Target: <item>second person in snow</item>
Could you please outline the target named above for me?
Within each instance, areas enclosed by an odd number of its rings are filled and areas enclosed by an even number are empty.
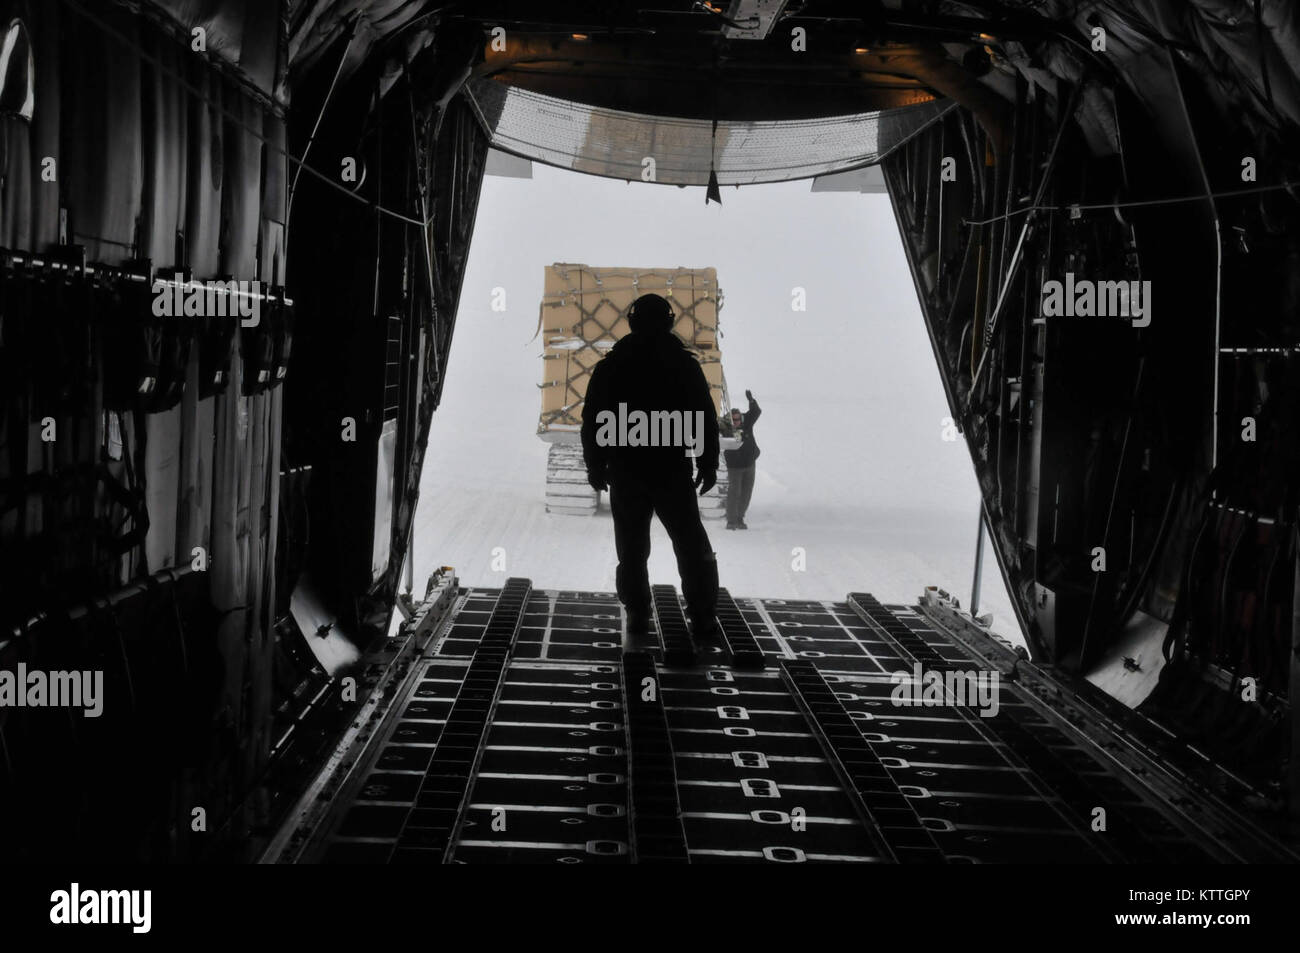
[[[748,529],[744,519],[752,496],[759,448],[754,439],[753,428],[762,411],[750,391],[746,390],[745,395],[748,402],[748,411],[744,413],[738,408],[732,408],[728,425],[723,429],[727,436],[739,437],[741,442],[739,447],[725,451],[729,480],[726,509],[727,529]]]

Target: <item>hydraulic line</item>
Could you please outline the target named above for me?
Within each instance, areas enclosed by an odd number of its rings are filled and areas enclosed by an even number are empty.
[[[983,329],[983,336],[990,344],[982,351],[978,367],[974,370],[971,388],[968,398],[968,407],[973,400],[976,388],[992,348],[992,337],[1008,291],[1013,283],[1023,258],[1022,254],[1033,223],[1032,214],[1022,226],[1012,257],[1004,278],[1000,276],[1001,291],[991,312],[987,317],[988,328]],[[1076,85],[1073,89],[1067,106],[1060,118],[1060,123],[1051,148],[1047,157],[1042,179],[1032,204],[1036,206],[1041,203],[1053,176],[1057,155],[1066,130],[1075,115],[1081,95],[1082,85]]]
[[[1103,528],[1102,539],[1103,552],[1109,544],[1112,521],[1118,499],[1125,466],[1133,423],[1134,414],[1130,412],[1126,421],[1119,459],[1116,465],[1114,483]],[[1080,659],[1086,658],[1086,650],[1094,617],[1095,604],[1102,577],[1095,573],[1093,583],[1080,651]],[[1139,357],[1137,373],[1131,401],[1133,408],[1137,406],[1142,390],[1145,366],[1145,354]]]
[[[355,38],[360,15],[351,18],[346,42],[335,71],[308,139],[303,149],[301,160],[296,167],[288,192],[285,216],[285,223],[291,222],[291,212],[298,180],[308,155],[316,137]],[[286,251],[288,238],[286,235]]]
[[[1241,525],[1237,532],[1227,556],[1223,564],[1222,577],[1219,588],[1219,597],[1214,628],[1214,642],[1209,657],[1218,663],[1226,647],[1225,619],[1229,615],[1228,602],[1228,590],[1231,577],[1232,566],[1241,543],[1249,530],[1255,527],[1256,514],[1253,509],[1240,516]]]
[[[1291,535],[1287,533],[1286,541],[1278,540],[1274,542],[1272,557],[1264,574],[1261,598],[1257,604],[1254,623],[1249,632],[1243,627],[1240,646],[1233,672],[1232,688],[1234,692],[1241,679],[1250,674],[1257,674],[1261,689],[1267,684],[1264,670],[1265,664],[1271,657],[1268,644],[1271,634],[1269,603],[1273,578],[1284,548],[1289,549]],[[1255,673],[1248,671],[1252,663],[1258,667]],[[1262,655],[1261,659],[1254,658],[1258,654]]]
[[[1203,505],[1201,521],[1189,553],[1181,579],[1175,607],[1162,648],[1162,653],[1167,663],[1172,660],[1172,650],[1174,643],[1180,639],[1186,621],[1192,578],[1195,572],[1195,565],[1201,541],[1209,525],[1212,509],[1208,502],[1213,498],[1213,491],[1217,477],[1217,471],[1210,475],[1202,495]],[[1221,522],[1226,511],[1219,508],[1215,519],[1217,536],[1217,524]]]
[[[1172,518],[1175,508],[1175,503],[1184,487],[1181,477],[1175,483],[1168,497],[1158,529],[1147,559],[1136,581],[1127,588],[1116,625],[1123,626],[1136,610],[1143,591],[1157,558],[1162,551],[1170,529],[1173,525]]]

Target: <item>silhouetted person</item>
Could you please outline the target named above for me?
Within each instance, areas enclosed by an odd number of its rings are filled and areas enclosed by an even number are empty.
[[[692,629],[697,637],[712,638],[716,633],[715,611],[718,585],[716,559],[700,517],[694,486],[703,494],[716,484],[720,441],[709,386],[699,363],[671,331],[675,318],[669,302],[657,294],[639,296],[627,314],[630,330],[593,369],[586,393],[581,436],[589,482],[596,490],[609,490],[618,562],[616,581],[618,595],[626,610],[629,635],[645,635],[650,627],[651,593],[647,570],[651,515],[657,515],[671,538]],[[688,444],[693,446],[698,473],[693,481]]]
[[[743,414],[739,408],[731,408],[729,435],[739,436],[741,440],[740,446],[725,452],[729,480],[726,510],[726,529],[748,529],[744,519],[752,494],[756,470],[756,460],[761,452],[753,437],[753,426],[761,414],[761,410],[750,391],[746,389],[745,393],[748,403],[748,412]]]

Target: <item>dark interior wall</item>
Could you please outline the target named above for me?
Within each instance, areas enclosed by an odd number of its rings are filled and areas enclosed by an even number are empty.
[[[487,137],[463,98],[455,95],[458,82],[482,46],[481,34],[446,30],[396,84],[386,78],[379,62],[367,65],[329,91],[335,69],[348,43],[341,37],[297,88],[289,139],[302,150],[312,133],[310,164],[335,179],[333,184],[302,174],[292,201],[293,251],[289,281],[300,311],[314,316],[295,333],[294,379],[286,412],[286,452],[295,466],[310,466],[310,548],[304,559],[316,591],[345,634],[364,644],[386,631],[406,551],[430,420],[441,392],[487,154]],[[356,162],[357,182],[345,182],[341,174],[345,158]],[[356,439],[344,439],[344,419],[353,421]]]
[[[258,88],[207,54],[192,50],[186,32],[120,5],[59,2],[9,5],[30,31],[36,79],[32,119],[3,118],[0,242],[11,251],[105,266],[98,278],[23,266],[5,267],[1,344],[5,398],[0,424],[0,479],[4,488],[0,525],[0,651],[5,667],[44,644],[68,638],[67,610],[169,568],[187,569],[201,546],[208,564],[188,586],[176,623],[197,625],[210,603],[217,614],[209,632],[212,668],[184,676],[218,681],[191,742],[208,760],[166,773],[173,838],[188,831],[191,808],[204,806],[211,831],[227,819],[260,771],[270,749],[271,659],[282,388],[254,388],[244,379],[249,335],[197,325],[163,333],[162,368],[186,383],[174,400],[125,402],[105,397],[147,339],[150,297],[131,297],[117,270],[187,271],[194,277],[283,283],[285,142],[283,114]],[[104,724],[117,724],[116,744],[131,745],[138,721],[111,722],[117,710],[142,718],[138,702],[149,695],[150,657],[167,657],[177,629],[158,624],[140,630],[126,661],[131,700],[109,694]],[[26,752],[43,746],[39,721],[24,725],[10,713],[0,715],[11,770],[22,776]],[[268,4],[271,51],[280,51],[278,4]],[[127,787],[160,783],[155,771],[116,779]],[[224,363],[229,371],[216,386],[202,372]],[[42,419],[54,418],[56,440],[42,440]],[[53,180],[41,178],[47,157],[55,162]],[[99,657],[92,641],[86,642],[86,665]],[[165,763],[182,748],[156,750]],[[148,715],[164,721],[172,715],[162,707]]]
[[[359,202],[309,174],[298,176],[293,197],[293,254],[288,275],[301,311],[314,317],[296,335],[293,385],[288,396],[286,453],[294,466],[310,467],[310,547],[306,567],[346,633],[357,633],[355,601],[370,585],[376,493],[391,494],[391,487],[378,486],[376,462],[384,416],[385,345],[389,315],[402,313],[400,271],[411,263],[403,223],[389,221],[375,211],[372,203],[409,211],[412,177],[404,159],[410,137],[387,116],[371,116],[377,92],[373,70],[366,70],[329,92],[333,62],[330,56],[304,83],[290,129],[290,140],[304,148],[320,115],[321,121],[308,153],[311,164],[357,195]],[[355,161],[356,181],[344,181],[343,161]],[[344,434],[345,418],[353,421],[352,434]],[[332,56],[336,60],[346,44],[341,40]]]
[[[1092,99],[1063,78],[1027,96],[1023,78],[1009,132],[1017,146],[1008,157],[995,156],[971,115],[955,112],[882,162],[955,421],[969,445],[992,542],[1035,660],[1086,675],[1106,691],[1120,684],[1124,699],[1260,785],[1278,785],[1287,759],[1288,699],[1293,693],[1294,590],[1300,457],[1294,439],[1300,396],[1296,381],[1296,271],[1300,213],[1287,185],[1297,177],[1295,128],[1267,126],[1222,95],[1223,76],[1198,70],[1168,50],[1091,72]],[[1082,281],[1149,280],[1152,296],[1149,326],[1045,311],[1045,281],[1063,281],[1069,272]],[[955,180],[939,181],[937,156],[957,156]],[[1085,135],[1108,122],[1112,149]]]
[[[368,60],[328,97],[334,59],[300,78],[292,118],[284,107],[285,10],[225,16],[190,4],[92,6],[58,0],[14,8],[31,35],[36,77],[33,116],[0,118],[0,242],[13,253],[0,264],[0,490],[0,668],[39,658],[89,668],[114,658],[105,716],[85,738],[142,752],[120,781],[123,796],[154,806],[102,839],[73,838],[57,848],[78,855],[236,856],[282,804],[270,793],[304,673],[284,667],[282,638],[301,639],[289,617],[290,591],[309,562],[339,619],[353,621],[362,640],[384,630],[404,556],[430,418],[440,392],[487,149],[487,138],[465,104],[453,96],[458,69],[429,68],[419,84],[393,83],[389,64]],[[107,831],[104,808],[75,794],[108,768],[106,760],[73,755],[61,769],[66,799],[31,785],[66,739],[67,713],[0,712],[5,792],[20,798],[6,820],[37,809]],[[230,320],[152,321],[150,284],[130,276],[186,275],[256,281],[274,294],[285,284],[299,314],[290,366],[285,335],[241,330]],[[292,200],[289,152],[338,177],[341,156],[356,157],[362,179],[351,198],[307,169]],[[295,271],[288,271],[286,230],[291,207],[296,221]],[[261,383],[267,345],[286,376]],[[477,33],[455,47],[457,62],[468,61],[481,43]],[[253,21],[276,32],[273,65]],[[192,26],[208,29],[209,51],[191,49]],[[341,417],[357,420],[357,441],[340,441]],[[376,466],[386,422],[390,467]],[[191,813],[202,807],[208,832],[191,831]],[[38,849],[14,829],[15,854]],[[377,498],[390,505],[391,518],[375,519]],[[53,418],[57,439],[42,439],[46,418]],[[328,98],[318,139],[307,145]],[[47,155],[57,173],[41,180]],[[293,551],[279,552],[282,531]]]

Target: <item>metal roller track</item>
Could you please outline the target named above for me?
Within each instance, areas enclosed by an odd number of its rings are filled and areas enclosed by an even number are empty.
[[[944,855],[928,831],[914,807],[833,691],[812,663],[783,661],[782,668],[784,677],[846,786],[870,832],[877,837],[883,852],[893,862],[943,863]]]
[[[642,651],[623,655],[623,687],[628,755],[629,807],[633,859],[637,862],[686,863],[689,859],[682,824],[674,753],[659,687],[660,679],[652,659]]]
[[[433,713],[420,700],[436,696],[427,686],[443,669],[435,663],[424,663],[420,678],[404,692],[409,718],[394,718],[382,736],[388,744],[374,752],[376,757],[363,785],[350,793],[357,803],[339,817],[331,836],[319,846],[326,861],[441,863],[448,859],[465,812],[467,794],[480,765],[484,738],[494,714],[508,660],[518,633],[531,583],[524,579],[510,579],[499,593],[469,663],[458,665],[457,687],[441,717],[422,717]]]
[[[761,669],[765,667],[764,655],[735,601],[725,587],[719,587],[716,616],[725,646],[734,667],[744,669]]]
[[[654,585],[652,589],[652,601],[665,663],[672,665],[689,665],[695,660],[696,648],[688,628],[685,616],[673,587],[666,585]]]

